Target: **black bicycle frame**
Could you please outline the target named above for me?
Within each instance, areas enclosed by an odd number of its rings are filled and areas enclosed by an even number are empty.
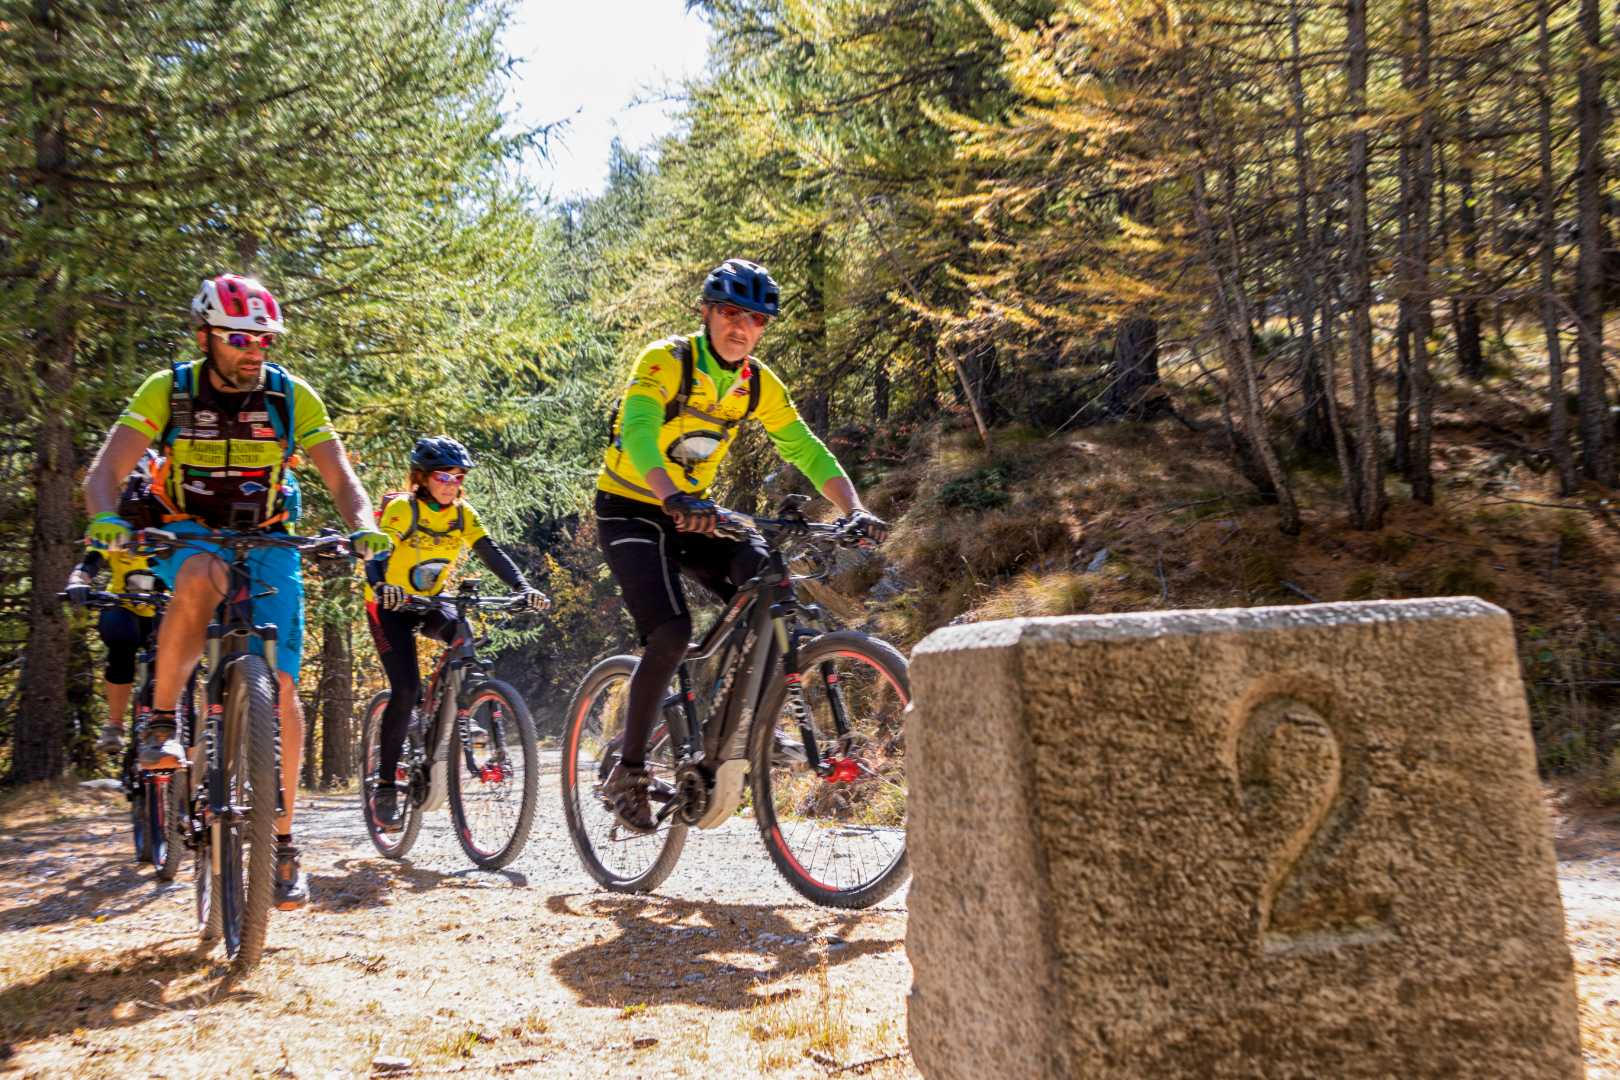
[[[788,703],[795,716],[810,767],[819,771],[822,765],[807,709],[803,705],[798,653],[800,639],[818,634],[797,624],[801,613],[820,623],[820,608],[799,602],[784,554],[771,545],[765,570],[741,586],[726,609],[677,668],[678,692],[664,702],[665,708],[678,707],[686,726],[685,759],[715,763],[743,758],[751,725],[764,701],[767,673],[779,662],[788,691]],[[705,723],[698,711],[689,664],[720,654],[717,679],[708,696],[722,710],[718,719]],[[821,666],[840,739],[848,735],[847,715],[835,672],[829,663]]]
[[[280,717],[280,688],[277,657],[278,629],[274,624],[255,624],[252,619],[252,602],[258,594],[253,593],[253,578],[247,566],[248,545],[231,545],[228,539],[215,542],[232,547],[225,597],[207,629],[206,653],[211,673],[206,686],[205,752],[209,774],[208,807],[209,815],[243,814],[248,807],[231,807],[225,785],[222,737],[224,693],[231,670],[240,657],[251,653],[251,640],[262,641],[264,661],[269,670],[273,714],[278,718],[273,745],[277,774],[275,811],[278,818],[286,809],[281,773]]]
[[[442,721],[443,693],[453,673],[467,671],[473,678],[465,676],[458,680],[458,699],[456,705],[456,729],[468,773],[477,773],[477,766],[471,743],[470,720],[465,691],[477,678],[484,676],[483,661],[477,654],[477,647],[484,642],[477,637],[470,620],[470,612],[477,608],[482,597],[474,593],[439,598],[455,606],[455,633],[426,684],[418,694],[419,715],[426,714],[422,732],[422,751],[429,764],[439,741],[439,725]],[[506,748],[502,726],[497,723],[491,733],[499,753],[504,755]]]

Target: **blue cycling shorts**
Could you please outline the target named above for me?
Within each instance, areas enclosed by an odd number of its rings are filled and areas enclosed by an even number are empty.
[[[270,623],[279,630],[275,665],[296,682],[300,674],[304,633],[304,594],[300,553],[289,548],[266,547],[251,550],[247,562],[256,594],[275,589],[269,596],[254,596],[253,617],[256,624]],[[203,542],[199,546],[178,548],[166,557],[152,561],[153,572],[172,585],[186,560],[212,550],[228,565],[230,554],[216,545]],[[180,536],[203,534],[212,531],[194,521],[178,521],[163,527]],[[255,641],[251,648],[256,654],[263,651]]]

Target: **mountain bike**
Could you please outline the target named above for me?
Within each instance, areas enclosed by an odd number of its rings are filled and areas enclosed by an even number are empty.
[[[136,862],[153,864],[159,880],[171,881],[178,872],[183,845],[183,821],[186,813],[184,783],[174,783],[171,772],[143,770],[138,764],[138,744],[143,731],[144,718],[151,708],[158,626],[169,597],[167,593],[91,591],[83,606],[91,610],[108,610],[134,605],[149,605],[155,612],[150,632],[137,650],[135,678],[130,700],[130,717],[125,726],[127,737],[121,760],[120,780],[129,805]],[[195,728],[195,673],[187,682],[181,698],[181,710],[177,718],[177,737],[184,741]]]
[[[776,868],[797,892],[820,905],[865,908],[889,896],[910,877],[905,842],[904,711],[909,701],[908,661],[888,643],[853,630],[829,630],[820,607],[797,599],[796,582],[826,574],[791,574],[789,563],[817,548],[864,544],[858,532],[843,524],[816,524],[803,517],[800,496],[790,498],[774,520],[722,509],[719,532],[733,538],[762,537],[769,555],[765,570],[742,586],[683,661],[649,738],[647,756],[657,828],[640,834],[619,824],[603,792],[619,754],[629,683],[638,661],[628,654],[604,659],[587,673],[570,704],[563,744],[561,792],[569,831],[586,869],[600,885],[615,891],[650,891],[669,877],[682,851],[689,828],[720,828],[741,808],[752,815]]]
[[[375,814],[372,796],[377,781],[382,717],[391,696],[386,689],[373,697],[365,712],[363,748],[365,788],[362,810],[370,837],[378,852],[388,858],[402,859],[415,844],[426,812],[440,810],[449,802],[455,835],[468,858],[482,870],[503,868],[521,853],[530,833],[537,802],[538,750],[534,725],[524,699],[512,686],[489,675],[476,650],[488,640],[477,636],[470,620],[472,612],[511,612],[524,609],[522,596],[480,596],[474,579],[466,579],[456,596],[410,597],[396,611],[422,613],[448,603],[455,612],[455,632],[414,705],[395,780],[407,805],[401,829],[385,832]]]
[[[280,533],[215,531],[181,535],[149,528],[136,535],[135,549],[139,554],[165,555],[178,547],[211,553],[215,547],[228,553],[225,597],[207,631],[205,700],[201,758],[189,796],[183,839],[194,855],[197,920],[205,944],[222,938],[226,955],[242,971],[255,966],[262,955],[274,890],[276,820],[295,795],[282,789],[277,651],[278,627],[252,622],[252,600],[275,591],[256,582],[246,560],[254,548],[286,547],[306,557],[353,558],[350,540],[334,532],[308,537]],[[249,651],[256,640],[263,654]]]

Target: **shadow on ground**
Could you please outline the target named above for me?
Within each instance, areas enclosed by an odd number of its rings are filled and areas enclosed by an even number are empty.
[[[529,885],[525,875],[511,870],[483,871],[472,868],[448,873],[412,864],[410,860],[392,860],[350,857],[336,860],[327,872],[310,874],[311,910],[329,913],[340,913],[388,906],[397,896],[427,893],[441,887],[524,888]]]
[[[842,914],[831,929],[800,931],[775,906],[697,902],[651,897],[610,897],[571,895],[549,897],[546,907],[554,914],[589,919],[611,919],[620,932],[614,937],[588,944],[555,959],[550,966],[556,976],[586,1006],[613,1007],[685,1004],[730,1011],[756,1006],[783,994],[770,988],[771,983],[901,947],[902,939],[845,940],[859,925],[877,916],[853,913]],[[737,965],[726,957],[746,959],[750,966]]]
[[[259,996],[230,983],[228,965],[197,950],[195,937],[189,935],[91,958],[80,957],[30,980],[0,989],[0,1041],[31,1041],[83,1029],[117,1028],[140,1023],[158,1013],[206,1007],[228,1001],[251,1001]],[[183,997],[164,1001],[164,992],[170,981],[206,971],[213,977]]]

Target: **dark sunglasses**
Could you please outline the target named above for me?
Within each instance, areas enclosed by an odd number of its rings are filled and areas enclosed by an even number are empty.
[[[233,348],[242,349],[257,347],[264,350],[272,348],[276,341],[278,335],[274,333],[263,333],[259,334],[235,331],[226,331],[215,329],[210,331],[213,336],[225,342]]]
[[[719,314],[727,320],[736,321],[745,317],[757,328],[763,328],[769,323],[769,317],[763,314],[746,310],[730,304],[721,304],[717,306]]]
[[[465,478],[465,474],[454,473],[443,471],[433,471],[430,475],[433,480],[445,484],[460,484],[464,482]]]

